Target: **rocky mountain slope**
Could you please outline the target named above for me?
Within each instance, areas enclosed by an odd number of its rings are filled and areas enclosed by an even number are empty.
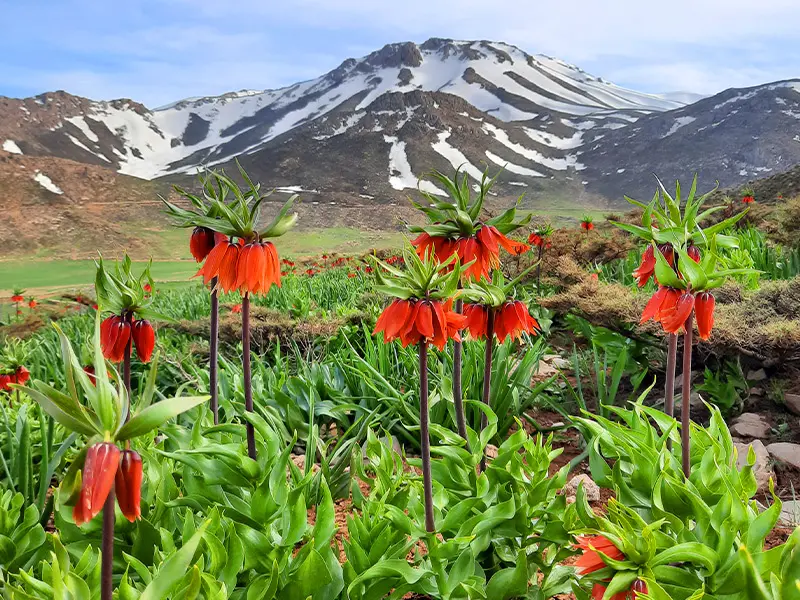
[[[499,202],[524,194],[527,208],[566,206],[576,209],[623,205],[622,194],[648,198],[654,189],[653,172],[668,180],[699,172],[703,186],[735,186],[760,175],[775,174],[800,162],[800,82],[782,82],[745,90],[729,90],[704,100],[690,94],[649,95],[621,88],[556,59],[527,53],[507,44],[483,41],[456,41],[435,38],[421,44],[391,44],[360,59],[349,59],[324,76],[277,90],[236,92],[216,97],[188,99],[154,110],[128,99],[100,103],[59,91],[21,100],[0,97],[0,187],[5,203],[17,210],[33,199],[58,206],[87,199],[103,203],[108,190],[83,172],[117,183],[110,202],[136,202],[173,182],[188,183],[200,165],[231,167],[235,157],[258,179],[282,193],[301,192],[316,223],[392,226],[387,206],[396,217],[423,175],[433,168],[448,171],[460,166],[477,180],[485,169],[504,168],[496,190]],[[425,181],[420,187],[435,194],[442,191]]]

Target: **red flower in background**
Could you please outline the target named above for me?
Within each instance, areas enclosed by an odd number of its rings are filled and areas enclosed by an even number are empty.
[[[11,297],[11,301],[15,303],[22,302],[24,301],[24,297],[21,295],[12,295]]]
[[[586,219],[583,219],[580,225],[583,230],[585,230],[587,233],[595,228],[594,223],[590,220]]]
[[[603,536],[598,535],[594,536],[581,536],[577,538],[575,546],[583,552],[574,564],[577,570],[580,575],[586,575],[605,568],[606,564],[600,554],[600,553],[614,560],[620,561],[625,559],[625,556],[613,543]]]
[[[383,331],[385,343],[399,338],[404,347],[424,340],[442,350],[449,339],[460,341],[459,330],[463,328],[466,321],[466,317],[451,311],[452,301],[444,302],[433,300],[404,300],[396,299],[382,313],[377,322],[373,335]]]
[[[115,476],[115,491],[118,504],[123,515],[131,522],[141,517],[140,501],[141,495],[141,487],[143,472],[141,456],[137,452],[130,450],[124,450]]]
[[[93,444],[87,451],[83,472],[80,496],[73,510],[73,518],[76,524],[80,526],[94,518],[103,508],[105,502],[114,484],[116,472],[119,466],[120,458],[120,451],[116,445],[108,442]]]
[[[0,391],[10,392],[11,388],[9,387],[11,383],[11,376],[7,374],[0,374]]]
[[[542,247],[544,244],[544,238],[536,233],[537,232],[532,232],[528,238],[528,244],[538,247]]]
[[[32,309],[36,307],[38,303],[37,302],[34,298],[31,298],[28,303],[29,308]]]
[[[347,274],[348,279],[349,278],[353,278],[357,277],[357,273],[351,272]]]
[[[714,323],[715,298],[710,292],[703,292],[696,295],[694,306],[696,316],[698,332],[700,338],[706,341],[710,337]]]
[[[241,313],[242,309],[242,305],[240,304],[235,304],[231,309],[233,313]]]
[[[15,372],[11,376],[11,383],[15,383],[19,385],[25,385],[30,378],[30,372],[26,367],[22,366],[18,366]]]
[[[148,283],[143,286],[143,290],[144,290],[146,294],[148,294],[152,293],[152,286]]]
[[[754,202],[755,200],[754,196],[750,194],[748,194],[743,196],[742,201],[742,202],[746,204],[750,204]]]

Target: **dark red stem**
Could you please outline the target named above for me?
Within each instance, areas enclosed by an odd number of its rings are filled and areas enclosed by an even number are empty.
[[[216,277],[211,280],[211,294],[210,337],[209,344],[210,358],[209,377],[210,399],[211,408],[213,415],[213,420],[215,425],[219,424],[218,403],[218,356],[219,322],[219,300],[216,288],[217,284],[217,279]]]
[[[423,339],[419,344],[420,392],[420,428],[424,495],[426,531],[430,533],[435,531],[432,484],[429,426],[429,402],[428,396],[427,341]]]
[[[113,565],[114,543],[115,517],[115,493],[113,487],[105,502],[103,510],[102,535],[101,550],[102,550],[101,567],[101,600],[112,600],[113,590]]]
[[[693,340],[693,311],[686,320],[685,327],[683,357],[682,404],[681,402],[681,417],[682,463],[684,475],[688,478],[691,470],[690,457],[690,415],[691,387],[692,346]]]
[[[132,394],[131,377],[131,361],[133,340],[132,329],[132,315],[129,313],[123,317],[130,326],[131,334],[125,349],[123,359],[123,380],[127,393],[128,410],[126,413],[126,423],[130,416],[130,410]]]
[[[250,302],[249,293],[245,293],[242,300],[242,316],[243,372],[244,380],[245,410],[249,412],[253,412],[252,386],[251,376],[250,322]],[[256,453],[254,427],[252,423],[247,422],[246,427],[248,452],[248,456],[255,461]]]

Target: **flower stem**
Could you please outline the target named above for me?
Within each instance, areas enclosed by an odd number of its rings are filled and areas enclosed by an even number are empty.
[[[674,405],[675,383],[677,356],[678,338],[677,334],[670,334],[668,340],[668,346],[666,372],[665,397],[665,404],[664,411],[667,416],[674,417]],[[667,439],[667,448],[671,450],[672,444],[671,439]]]
[[[101,566],[101,600],[112,600],[113,590],[113,563],[114,541],[115,519],[115,493],[113,487],[108,496],[103,507],[102,538],[101,547],[102,551]]]
[[[684,475],[688,478],[690,474],[691,467],[690,462],[690,421],[691,383],[692,350],[693,336],[693,311],[686,320],[685,327],[683,357],[682,404],[681,402],[681,430],[682,452],[682,464]]]
[[[426,531],[430,533],[435,531],[435,527],[433,507],[432,481],[430,447],[429,424],[428,381],[427,355],[428,353],[427,342],[424,338],[419,344],[420,392],[420,427],[422,462],[423,479],[425,510],[425,519]]]
[[[218,405],[218,363],[219,301],[218,294],[216,290],[217,282],[216,276],[211,282],[211,293],[210,298],[211,304],[209,349],[210,353],[209,379],[210,397],[210,403],[213,416],[213,420],[215,425],[219,424]]]
[[[543,245],[538,247],[537,265],[536,269],[537,289],[537,293],[542,293],[540,292],[541,286],[541,264],[542,258],[544,251]]]
[[[462,373],[463,353],[463,343],[460,341],[454,341],[453,369],[453,393],[458,434],[468,443],[463,400]],[[455,312],[459,314],[463,313],[463,301],[459,298],[455,303]]]
[[[485,356],[484,374],[482,400],[487,407],[490,407],[491,375],[494,340],[494,334],[495,314],[494,310],[489,308],[487,318],[487,332]],[[481,420],[481,432],[488,426],[488,416],[482,411]],[[480,466],[480,472],[484,472],[486,465],[486,456],[484,448]]]
[[[250,322],[250,302],[249,293],[245,293],[242,300],[242,316],[243,372],[244,380],[245,410],[249,412],[253,412],[252,386],[251,376]],[[247,436],[248,456],[255,461],[256,453],[254,427],[252,423],[247,422],[246,427]]]

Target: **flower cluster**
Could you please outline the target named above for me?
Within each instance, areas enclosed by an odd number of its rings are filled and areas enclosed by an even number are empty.
[[[118,506],[124,516],[132,522],[141,517],[140,503],[142,478],[143,474],[141,456],[131,449],[120,451],[116,444],[109,442],[101,442],[90,446],[86,453],[79,499],[73,509],[73,518],[76,524],[80,526],[94,518],[103,508],[110,492],[114,488]]]
[[[464,272],[466,276],[474,279],[489,278],[491,270],[498,268],[500,263],[499,257],[500,246],[513,255],[522,254],[531,248],[527,245],[510,239],[501,233],[497,228],[490,225],[482,225],[474,237],[461,237],[454,239],[438,236],[432,236],[424,232],[412,241],[420,257],[429,253],[434,255],[439,262],[444,262],[452,255],[456,254],[460,263],[465,265]]]
[[[276,247],[270,242],[251,242],[244,245],[240,242],[231,242],[226,239],[216,244],[207,257],[198,274],[203,276],[204,283],[208,284],[213,278],[217,278],[219,288],[226,292],[237,290],[243,294],[250,293],[266,293],[274,283],[280,288],[280,266]]]
[[[383,331],[385,343],[399,338],[404,347],[413,344],[417,344],[423,340],[442,350],[449,339],[460,341],[459,331],[464,327],[467,317],[452,311],[452,299],[445,302],[437,300],[396,299],[385,309],[378,319],[373,335]]]
[[[506,338],[519,339],[523,333],[535,334],[540,327],[535,318],[530,315],[528,308],[523,302],[517,300],[503,303],[499,308],[493,309],[488,306],[479,304],[464,304],[464,314],[466,318],[466,327],[469,331],[470,336],[474,339],[485,339],[487,335],[489,311],[494,309],[494,333],[500,342],[504,342]]]
[[[145,363],[150,362],[155,345],[155,330],[149,321],[145,319],[136,320],[132,317],[128,318],[116,314],[108,317],[101,322],[100,341],[104,357],[113,362],[119,362],[123,360],[126,348],[132,343],[136,350],[139,360]]]

